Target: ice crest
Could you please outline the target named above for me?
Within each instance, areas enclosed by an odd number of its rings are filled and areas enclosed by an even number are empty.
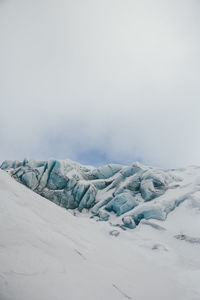
[[[165,220],[168,214],[178,206],[182,202],[192,195],[197,190],[187,193],[179,185],[182,179],[177,175],[185,170],[166,170],[145,166],[138,163],[134,163],[130,166],[124,166],[116,164],[110,164],[97,168],[88,166],[84,166],[70,160],[59,160],[51,159],[47,161],[41,161],[24,159],[22,162],[18,161],[4,161],[0,168],[7,171],[18,181],[42,196],[67,209],[74,209],[80,212],[87,210],[91,216],[95,216],[99,221],[106,221],[115,218],[119,224],[128,228],[134,228],[139,224],[142,219],[152,219]],[[167,197],[173,189],[177,189],[179,192],[176,197]]]

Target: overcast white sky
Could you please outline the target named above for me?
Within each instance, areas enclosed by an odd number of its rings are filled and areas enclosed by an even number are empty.
[[[53,157],[60,158],[70,158],[88,164],[102,164],[108,162],[130,163],[136,160],[150,165],[169,167],[177,167],[200,163],[200,0],[48,0],[0,0],[0,108],[1,112],[0,123],[0,161],[7,159],[21,159],[31,157],[42,159]]]

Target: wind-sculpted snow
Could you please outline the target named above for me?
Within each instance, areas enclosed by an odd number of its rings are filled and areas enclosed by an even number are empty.
[[[184,186],[181,175],[186,171],[182,170],[165,170],[144,166],[136,162],[130,166],[125,166],[114,164],[104,166],[97,168],[89,166],[85,166],[69,160],[58,160],[38,161],[25,159],[23,162],[13,161],[6,161],[1,165],[1,169],[8,171],[16,180],[25,185],[34,191],[50,200],[58,205],[68,209],[78,210],[80,212],[87,210],[91,217],[95,218],[100,221],[108,221],[130,228],[134,228],[139,224],[142,219],[150,219],[165,220],[168,214],[193,193],[198,191],[199,187],[193,187],[189,193],[184,190]],[[172,193],[176,189],[178,193]]]

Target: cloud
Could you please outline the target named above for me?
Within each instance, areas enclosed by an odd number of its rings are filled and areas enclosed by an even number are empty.
[[[32,2],[23,0],[9,0],[0,2],[0,36],[2,43],[0,51],[0,102],[1,106],[0,133],[1,144],[0,159],[21,159],[25,157],[45,158],[52,157],[63,158],[67,157],[86,163],[120,162],[129,163],[136,160],[157,166],[174,167],[200,163],[200,120],[199,116],[200,106],[199,98],[200,94],[199,80],[200,70],[199,14],[200,6],[199,1],[191,0],[162,1],[154,0],[130,1],[112,0],[54,1],[41,0]]]

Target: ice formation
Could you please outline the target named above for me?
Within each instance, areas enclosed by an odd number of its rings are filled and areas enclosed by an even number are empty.
[[[184,190],[183,180],[181,175],[185,170],[166,170],[145,166],[138,163],[134,163],[130,166],[124,166],[116,164],[111,164],[97,168],[90,166],[84,166],[70,160],[56,160],[40,161],[23,159],[25,160],[21,162],[17,161],[4,161],[0,168],[7,171],[17,180],[42,196],[67,209],[76,210],[80,212],[87,210],[91,216],[100,221],[108,221],[129,228],[134,228],[139,224],[142,219],[150,219],[165,220],[168,214],[180,204],[199,189],[194,187],[189,192]],[[171,191],[177,188],[177,192],[171,196]]]

